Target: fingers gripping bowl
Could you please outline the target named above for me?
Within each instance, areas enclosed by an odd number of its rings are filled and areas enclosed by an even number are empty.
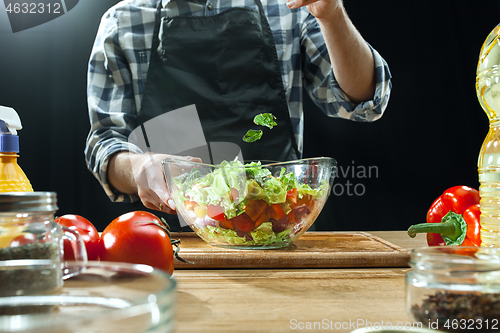
[[[253,162],[244,164],[237,160],[223,162],[217,165],[201,164],[178,159],[166,159],[162,161],[169,190],[177,208],[178,214],[202,239],[211,244],[217,246],[245,249],[265,249],[286,247],[308,230],[320,213],[330,193],[336,170],[336,162],[333,158],[322,157],[284,162],[270,163]]]

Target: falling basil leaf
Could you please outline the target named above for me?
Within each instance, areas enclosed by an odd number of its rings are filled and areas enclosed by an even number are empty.
[[[244,134],[243,141],[248,142],[254,142],[258,140],[262,137],[263,133],[262,130],[254,130],[250,129],[245,135]]]
[[[254,123],[258,125],[265,126],[271,129],[278,124],[275,121],[276,117],[273,114],[269,113],[262,113],[264,114],[259,114],[254,117]]]

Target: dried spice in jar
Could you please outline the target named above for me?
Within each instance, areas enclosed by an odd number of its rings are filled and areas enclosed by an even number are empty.
[[[463,246],[435,246],[416,249],[412,250],[409,264],[412,270],[406,274],[407,310],[413,319],[422,323],[424,327],[436,330],[455,332],[473,331],[478,332],[500,332],[500,248],[490,248]]]
[[[0,259],[1,263],[0,270],[0,295],[2,296],[23,294],[27,291],[32,292],[52,290],[59,286],[61,277],[61,269],[57,262],[59,255],[59,249],[55,243],[34,243],[13,247],[8,247],[0,248]],[[15,261],[20,259],[33,261],[28,265],[24,261],[17,265]]]
[[[421,304],[413,304],[410,311],[414,319],[419,321],[430,328],[454,332],[472,331],[485,332],[500,332],[500,293],[495,293],[439,291],[424,298]]]

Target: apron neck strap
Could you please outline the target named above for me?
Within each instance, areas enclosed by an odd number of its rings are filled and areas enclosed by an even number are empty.
[[[161,10],[163,6],[162,4],[163,0],[158,0],[157,7],[157,12],[156,23],[158,23],[161,17]],[[264,9],[261,0],[254,0],[259,10],[259,13],[264,16]]]
[[[261,0],[255,0],[255,2],[259,9],[260,14],[263,16],[265,16],[264,11],[263,4],[262,6]]]
[[[159,45],[159,32],[161,17],[161,10],[163,6],[162,4],[163,0],[158,0],[156,11],[155,24],[153,35],[152,50],[157,50],[157,49]],[[261,14],[264,18],[265,17],[264,10],[261,0],[254,0],[259,10],[260,16]]]

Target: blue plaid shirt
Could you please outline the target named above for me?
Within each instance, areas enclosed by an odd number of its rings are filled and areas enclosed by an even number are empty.
[[[128,136],[132,130],[136,128],[136,114],[140,109],[150,58],[153,32],[155,23],[156,0],[127,0],[119,3],[108,10],[103,17],[95,41],[89,62],[88,79],[88,103],[91,128],[87,140],[85,155],[88,168],[100,182],[111,200],[128,202],[138,200],[137,196],[131,196],[120,193],[110,187],[107,181],[107,167],[110,156],[119,151],[143,152],[137,147],[128,142]],[[359,104],[352,103],[339,87],[333,74],[325,43],[316,19],[304,8],[290,10],[286,5],[285,0],[261,0],[274,37],[290,114],[299,151],[302,152],[304,120],[303,111],[303,92],[307,92],[311,98],[328,116],[344,118],[356,121],[371,122],[380,118],[387,105],[391,89],[390,73],[387,64],[379,54],[372,48],[376,71],[376,89],[373,99]],[[258,10],[255,0],[163,0],[162,16],[193,16],[214,15],[233,7],[248,7]]]

